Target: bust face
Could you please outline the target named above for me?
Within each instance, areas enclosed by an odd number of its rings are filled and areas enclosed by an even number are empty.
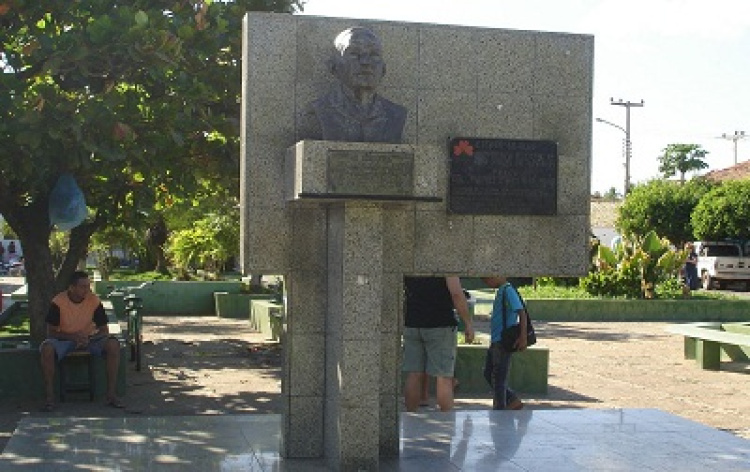
[[[379,84],[385,72],[385,66],[382,56],[382,47],[377,37],[371,31],[355,29],[356,30],[344,32],[336,41],[341,57],[336,61],[334,72],[343,85],[352,90],[375,90]]]

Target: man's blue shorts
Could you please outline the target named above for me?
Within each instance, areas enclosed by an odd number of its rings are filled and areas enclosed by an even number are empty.
[[[40,346],[40,352],[45,344],[50,344],[54,347],[57,361],[62,359],[71,352],[76,350],[76,343],[73,341],[53,338],[47,338]],[[110,336],[104,336],[90,342],[85,348],[77,349],[81,351],[87,351],[92,355],[100,357],[104,357],[106,355],[105,350],[105,345]]]

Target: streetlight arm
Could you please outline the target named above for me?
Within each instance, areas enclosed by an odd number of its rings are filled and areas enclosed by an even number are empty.
[[[616,128],[620,130],[626,134],[627,136],[627,132],[626,129],[614,123],[608,121],[601,118],[596,118],[596,121]]]

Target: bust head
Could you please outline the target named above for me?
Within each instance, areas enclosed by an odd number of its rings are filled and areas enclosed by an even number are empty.
[[[401,143],[407,114],[406,108],[383,97],[376,91],[385,73],[385,66],[382,55],[382,43],[372,30],[362,27],[356,26],[347,29],[338,34],[334,41],[334,50],[328,62],[329,70],[336,78],[336,83],[329,91],[312,102],[309,109],[315,120],[314,127],[307,136],[308,139],[320,139],[333,141]]]
[[[385,65],[382,55],[382,45],[379,38],[369,29],[362,27],[352,27],[341,32],[334,40],[335,51],[329,62],[329,68],[331,72],[340,82],[344,88],[356,95],[374,93],[385,73]]]

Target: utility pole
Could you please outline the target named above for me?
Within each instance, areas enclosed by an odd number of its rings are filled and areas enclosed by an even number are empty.
[[[734,134],[732,135],[725,133],[722,134],[721,138],[733,141],[734,145],[734,165],[737,165],[738,161],[738,144],[737,146],[738,141],[747,137],[744,131],[734,131]]]
[[[644,107],[644,99],[639,102],[623,101],[621,98],[616,101],[612,98],[610,98],[611,105],[624,106],[626,110],[626,120],[625,133],[626,137],[625,150],[625,175],[624,196],[628,195],[630,187],[630,165],[632,145],[630,137],[630,111],[631,107]]]

